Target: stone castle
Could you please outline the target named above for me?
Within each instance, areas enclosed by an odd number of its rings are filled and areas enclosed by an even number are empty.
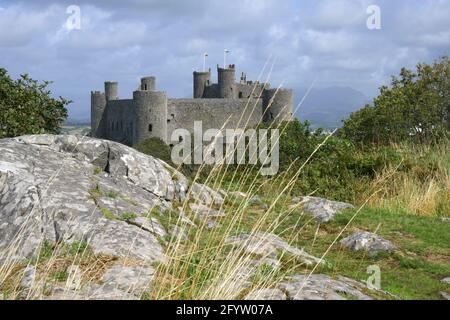
[[[145,77],[141,79],[140,88],[133,92],[133,99],[118,99],[118,82],[105,82],[105,92],[91,91],[91,136],[116,141],[129,145],[133,145],[152,137],[157,137],[170,144],[172,132],[180,127],[193,132],[194,121],[202,121],[203,131],[212,128],[220,129],[224,128],[235,129],[251,127],[263,122],[268,123],[286,121],[291,120],[293,107],[293,93],[291,89],[270,88],[270,84],[250,81],[246,80],[246,75],[242,73],[238,84],[235,79],[235,65],[230,65],[226,68],[217,67],[218,75],[218,83],[211,83],[211,71],[193,73],[193,99],[169,99],[165,92],[155,90],[155,77]]]

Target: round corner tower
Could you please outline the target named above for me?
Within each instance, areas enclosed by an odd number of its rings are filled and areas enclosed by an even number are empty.
[[[219,98],[232,99],[236,98],[237,96],[235,78],[235,70],[234,66],[230,66],[229,68],[220,68],[219,66],[217,67],[218,71],[218,80],[219,94]]]
[[[133,140],[133,144],[136,144],[149,138],[154,137],[159,138],[165,142],[167,142],[167,97],[165,92],[145,90],[139,90],[132,93],[135,106],[135,135]]]
[[[119,99],[118,98],[118,83],[116,82],[108,81],[106,82],[105,83],[105,93],[106,101],[115,100]]]
[[[293,93],[292,89],[273,88],[264,90],[263,95],[263,115],[264,113],[263,121],[270,123],[272,122],[277,123],[284,121],[288,121],[292,120],[293,112]]]
[[[200,72],[194,71],[193,74],[193,97],[194,99],[199,98],[203,98],[204,94],[205,88],[211,84],[211,71],[209,68],[209,71],[204,72]]]
[[[106,101],[105,94],[98,91],[91,91],[91,136],[95,138],[106,138],[106,113],[105,115],[106,109]]]
[[[145,77],[141,78],[141,86],[140,90],[145,91],[155,91],[156,83],[156,78],[152,76],[147,76],[149,77]]]

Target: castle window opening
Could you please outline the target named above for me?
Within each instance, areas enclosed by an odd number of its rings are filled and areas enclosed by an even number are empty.
[[[243,98],[243,93],[241,92],[239,92],[239,98]]]
[[[148,127],[148,131],[151,132],[152,132],[152,124],[149,124]]]

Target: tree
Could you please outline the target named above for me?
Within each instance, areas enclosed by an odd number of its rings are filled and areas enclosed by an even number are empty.
[[[369,143],[386,144],[405,141],[412,141],[420,143],[436,142],[447,136],[450,129],[450,63],[448,57],[442,57],[432,64],[417,64],[415,72],[402,67],[399,76],[392,77],[390,86],[381,86],[380,95],[374,99],[373,106],[369,105],[351,114],[340,131],[340,135],[358,143]]]
[[[0,138],[11,137],[27,134],[59,133],[60,127],[68,116],[66,105],[72,102],[61,97],[55,99],[51,97],[51,91],[47,89],[48,85],[52,82],[46,81],[41,83],[30,78],[27,74],[21,75],[19,79],[13,81],[5,69],[0,68]]]

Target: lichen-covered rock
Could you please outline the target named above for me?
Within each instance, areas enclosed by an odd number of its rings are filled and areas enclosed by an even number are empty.
[[[247,300],[286,300],[287,297],[285,293],[279,289],[275,288],[271,289],[258,289],[251,292],[243,299]]]
[[[220,226],[220,224],[217,219],[225,217],[226,214],[224,210],[220,209],[221,210],[216,210],[207,205],[194,203],[190,203],[189,206],[190,210],[194,213],[195,218],[199,224],[204,226],[208,229],[216,228]]]
[[[395,250],[395,247],[390,241],[386,240],[378,235],[373,233],[363,231],[359,231],[341,240],[341,244],[351,251],[356,251],[363,250],[367,252],[370,256],[374,256],[381,252],[391,252]]]
[[[222,194],[218,191],[216,191],[205,185],[204,185],[197,183],[193,183],[190,189],[191,194],[191,198],[192,198],[201,202],[207,205],[222,205],[224,201]]]
[[[357,285],[357,283],[353,280],[342,277],[337,280],[321,274],[314,274],[310,276],[300,275],[294,276],[280,283],[277,287],[287,294],[289,300],[345,300],[349,298],[361,300],[372,300],[372,298],[361,291],[365,288],[363,284]]]
[[[309,254],[304,250],[292,246],[282,239],[274,234],[262,232],[258,232],[250,235],[245,233],[238,235],[240,236],[229,237],[225,240],[225,244],[232,244],[240,247],[246,254],[261,257],[265,257],[276,258],[278,253],[290,254],[294,256],[303,263],[310,266],[312,265],[325,263],[324,261]]]
[[[186,195],[188,184],[185,177],[162,161],[146,155],[119,143],[80,136],[62,135],[31,135],[16,138],[0,140],[0,259],[20,260],[34,256],[42,241],[70,243],[76,241],[86,242],[92,249],[95,254],[105,254],[125,258],[133,258],[151,262],[161,262],[165,260],[160,240],[166,233],[156,218],[145,220],[151,210],[156,208],[162,214],[172,206],[171,201],[183,199]],[[130,217],[136,217],[133,221]]]
[[[155,271],[151,266],[134,266],[114,265],[106,271],[101,280],[104,284],[113,285],[118,289],[128,293],[130,293],[138,297],[140,297],[144,292],[149,290],[151,281],[152,282]]]
[[[302,198],[300,202],[295,203],[294,206],[301,206],[302,210],[306,213],[311,215],[319,222],[327,222],[333,219],[335,215],[342,211],[342,210],[354,208],[354,206],[350,204],[342,202],[333,201],[321,198],[307,196]]]

